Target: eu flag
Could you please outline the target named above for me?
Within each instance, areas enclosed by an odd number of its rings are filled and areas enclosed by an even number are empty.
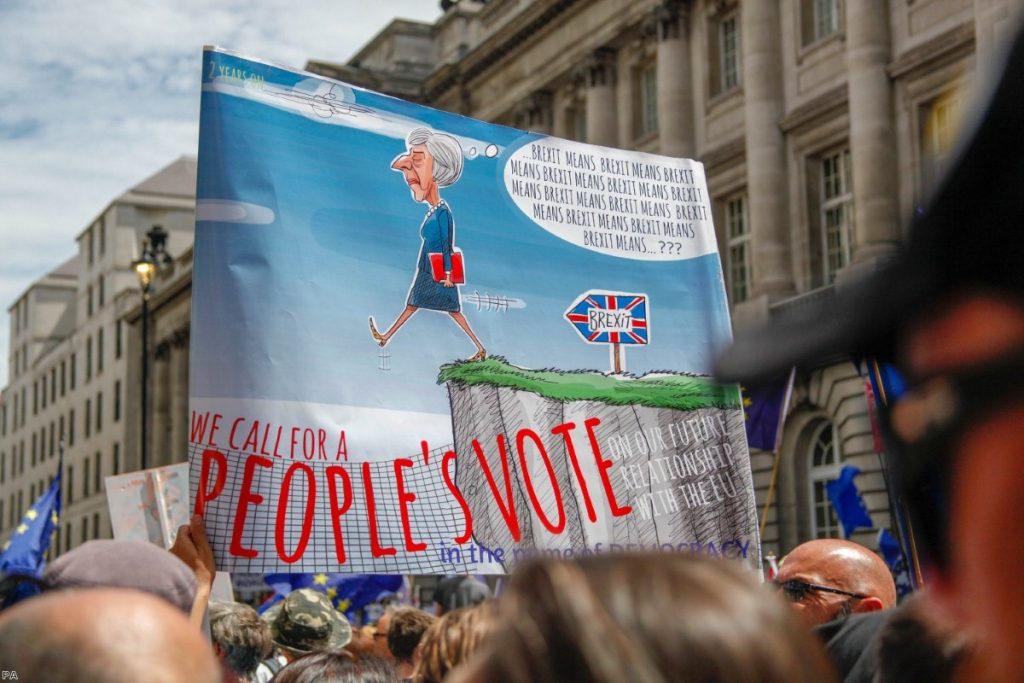
[[[356,613],[367,605],[376,601],[386,594],[397,592],[403,585],[403,576],[381,575],[362,575],[327,573],[317,574],[266,574],[263,580],[282,598],[293,590],[304,588],[309,588],[325,593],[337,609],[345,613],[351,620]]]
[[[844,530],[844,535],[848,538],[858,528],[874,528],[873,523],[865,504],[854,482],[854,478],[861,472],[858,468],[850,465],[844,465],[838,478],[825,484],[827,495]]]
[[[747,442],[750,447],[773,452],[776,448],[779,432],[790,397],[794,376],[792,370],[786,377],[774,383],[768,384],[753,390],[743,389],[743,401],[746,417]]]
[[[61,507],[60,482],[62,473],[59,468],[50,486],[33,504],[25,513],[7,541],[0,548],[0,571],[4,572],[36,576],[41,576],[45,561],[44,557],[52,536],[59,522]]]

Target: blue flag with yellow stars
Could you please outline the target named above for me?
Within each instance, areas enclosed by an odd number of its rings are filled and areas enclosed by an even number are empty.
[[[61,509],[61,468],[59,468],[50,486],[33,504],[25,513],[7,541],[0,548],[0,572],[40,576],[45,563],[44,557],[59,521]]]
[[[335,607],[352,619],[355,613],[389,593],[396,593],[403,585],[403,576],[383,575],[362,575],[327,573],[317,574],[265,574],[264,581],[282,598],[295,589],[310,588],[325,593],[331,600]],[[276,600],[271,600],[265,606],[269,607]]]
[[[746,424],[748,447],[774,452],[776,447],[780,428],[789,402],[795,374],[791,371],[786,377],[775,382],[752,389],[741,387]]]

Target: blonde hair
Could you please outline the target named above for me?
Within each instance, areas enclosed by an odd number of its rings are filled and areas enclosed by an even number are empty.
[[[421,655],[413,676],[414,683],[440,683],[450,671],[467,660],[479,647],[495,629],[497,609],[491,600],[472,607],[462,608],[449,612],[435,620],[425,633],[421,642]]]

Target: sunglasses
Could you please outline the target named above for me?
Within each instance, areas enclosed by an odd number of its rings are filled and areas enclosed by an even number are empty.
[[[1020,354],[959,373],[947,373],[919,381],[882,412],[881,423],[894,482],[906,505],[919,552],[925,560],[941,569],[949,564],[949,541],[947,536],[954,467],[960,437],[971,423],[996,411],[1021,395],[1024,384],[1024,354]]]
[[[773,587],[782,592],[789,601],[794,603],[802,601],[808,592],[823,592],[837,594],[860,599],[868,597],[867,595],[843,590],[837,588],[811,583],[796,579],[792,579],[782,582],[772,581]]]

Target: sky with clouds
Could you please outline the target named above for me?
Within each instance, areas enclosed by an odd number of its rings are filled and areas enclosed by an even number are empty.
[[[388,0],[380,2],[353,0],[220,0],[216,2],[185,0],[3,0],[0,5],[0,303],[5,314],[0,330],[0,386],[6,385],[9,327],[5,311],[31,283],[75,253],[75,237],[113,198],[180,156],[197,152],[201,48],[208,43],[280,64],[302,68],[308,59],[345,62],[395,16],[432,22],[441,14],[436,0]]]

